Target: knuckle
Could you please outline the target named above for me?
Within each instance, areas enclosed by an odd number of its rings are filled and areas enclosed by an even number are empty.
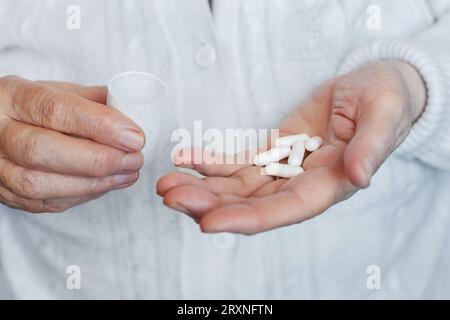
[[[39,182],[39,178],[37,173],[29,172],[28,173],[24,173],[20,174],[18,179],[17,186],[17,191],[19,195],[28,199],[37,199],[41,198],[41,188]]]
[[[19,84],[23,82],[22,78],[15,76],[9,75],[4,77],[0,78],[0,90],[2,98],[2,101],[5,106],[9,106],[13,107],[16,105],[16,101],[21,97],[21,90],[18,90]]]
[[[26,212],[32,214],[38,214],[43,212],[39,203],[28,203],[26,200],[22,199],[15,195],[2,193],[0,200],[1,203],[13,209],[18,209]]]
[[[18,132],[13,129],[13,121],[8,120],[2,121],[1,120],[0,129],[0,145],[2,149],[2,151],[8,151],[10,148],[10,146],[15,144],[15,138],[17,138],[17,133]]]
[[[108,175],[108,166],[110,162],[110,158],[108,154],[103,151],[93,152],[90,171],[91,170],[93,175],[97,177],[102,177]]]
[[[12,75],[6,75],[8,76],[1,77],[0,80],[0,88],[2,91],[11,89],[13,86],[22,80],[20,77]]]
[[[35,94],[37,98],[36,105],[37,110],[36,115],[35,121],[39,124],[43,126],[49,127],[53,127],[57,124],[66,120],[62,111],[66,103],[65,99],[59,94],[49,90],[44,87],[40,87],[34,90],[38,91]]]
[[[34,200],[26,199],[22,198],[20,194],[14,189],[10,191],[6,189],[0,188],[0,202],[9,207],[14,209],[18,209],[32,214],[38,214],[46,212],[44,205],[44,200]],[[17,192],[17,196],[15,193],[12,192]]]
[[[34,119],[36,112],[31,111],[35,111],[35,107],[36,101],[39,97],[40,94],[42,94],[43,88],[39,86],[35,86],[32,82],[28,82],[16,80],[10,83],[9,88],[9,95],[10,103],[12,107],[19,115],[20,119],[27,121],[31,121]],[[31,104],[34,108],[29,108]]]
[[[27,205],[22,209],[33,214],[39,214],[54,213],[58,213],[55,211],[51,211],[50,208],[48,208],[44,201],[39,201],[39,203],[35,203]]]
[[[105,110],[100,111],[98,115],[93,117],[92,117],[91,121],[89,121],[87,129],[88,131],[88,135],[93,137],[97,137],[100,136],[106,132],[112,132],[114,126],[114,122],[112,119],[111,115],[111,111],[105,108]]]
[[[10,194],[7,193],[9,192],[0,192],[0,203],[4,204],[4,205],[14,209],[18,209],[21,207]]]
[[[43,212],[52,213],[62,213],[69,209],[71,207],[65,203],[61,201],[44,201],[43,210]]]
[[[69,93],[64,92],[44,84],[36,82],[32,82],[15,76],[0,78],[0,90],[6,106],[10,107],[13,117],[26,122],[30,122],[38,126],[54,128],[60,128],[68,125],[72,125],[73,107],[72,109],[74,95]]]
[[[10,172],[9,172],[3,168],[1,168],[0,171],[0,196],[2,195],[1,192],[2,187],[7,187],[9,184],[10,186]]]
[[[358,105],[358,102],[360,102],[360,98],[363,94],[361,92],[357,92],[354,88],[346,83],[341,84],[337,85],[333,93],[333,97],[334,109],[345,110],[350,113],[354,113],[354,112]]]
[[[102,188],[101,189],[101,184],[98,178],[92,178],[94,179],[90,179],[90,180],[87,184],[86,193],[89,194],[95,194],[100,192]]]
[[[24,141],[22,145],[19,149],[19,154],[22,160],[23,161],[28,164],[31,163],[35,163],[39,159],[41,150],[43,150],[40,142],[39,135],[34,134],[31,130],[26,130],[23,134]]]
[[[42,214],[46,212],[43,208],[42,205],[26,205],[21,208],[22,210],[32,214]]]

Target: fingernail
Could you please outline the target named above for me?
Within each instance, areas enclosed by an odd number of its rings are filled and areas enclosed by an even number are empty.
[[[140,150],[144,147],[145,143],[145,137],[140,134],[137,132],[129,130],[128,130],[121,134],[120,142],[122,146],[128,149],[133,150],[139,151]]]
[[[364,167],[365,171],[369,178],[374,174],[375,168],[375,163],[373,159],[371,158],[366,158],[364,161]]]
[[[364,175],[364,183],[362,184],[369,186],[373,175],[375,171],[375,165],[373,159],[369,158],[368,158],[364,160],[363,165],[363,170],[362,174]]]
[[[125,170],[135,171],[139,170],[142,166],[144,161],[143,156],[141,153],[128,153],[123,157],[122,162],[122,169]]]
[[[114,178],[114,182],[118,185],[123,185],[128,184],[135,181],[137,179],[138,173],[136,172],[132,174],[122,174],[116,175],[112,178]]]
[[[178,203],[176,202],[172,203],[166,203],[166,205],[173,209],[184,213],[188,213],[188,210],[184,207]]]

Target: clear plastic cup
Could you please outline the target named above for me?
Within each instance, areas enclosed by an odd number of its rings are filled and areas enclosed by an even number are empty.
[[[154,148],[160,132],[162,118],[162,110],[161,106],[166,90],[163,81],[151,74],[143,72],[133,71],[118,74],[111,79],[108,85],[107,105],[116,109],[123,113],[141,127],[146,136],[146,144],[142,151],[145,158],[145,163],[149,162],[151,158],[151,153]]]

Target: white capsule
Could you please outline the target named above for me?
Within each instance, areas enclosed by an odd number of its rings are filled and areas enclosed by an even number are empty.
[[[303,168],[302,168],[298,166],[293,166],[284,164],[276,163],[271,163],[265,167],[265,173],[270,176],[272,176],[289,179],[297,176],[304,172]]]
[[[305,143],[302,141],[298,141],[294,143],[294,144],[288,160],[288,164],[294,166],[301,166],[302,163],[304,158],[305,152]]]
[[[300,141],[306,142],[309,138],[310,137],[306,134],[297,134],[299,135],[294,135],[281,137],[276,140],[275,144],[277,147],[284,146],[292,147],[293,146],[295,142]]]
[[[264,166],[268,164],[273,162],[277,162],[284,159],[288,157],[291,151],[291,147],[278,147],[280,148],[275,148],[255,156],[254,160],[254,164],[257,166]]]
[[[320,137],[316,136],[308,139],[305,144],[305,149],[310,152],[313,152],[317,150],[321,147],[323,143],[323,139]]]

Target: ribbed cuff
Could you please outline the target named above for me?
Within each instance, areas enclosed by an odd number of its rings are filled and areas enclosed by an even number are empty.
[[[423,153],[423,148],[427,148],[428,142],[437,136],[440,131],[447,131],[446,125],[448,116],[450,109],[446,111],[447,98],[446,83],[441,71],[438,67],[436,62],[424,52],[413,46],[405,43],[394,41],[382,41],[358,49],[351,53],[345,60],[337,72],[340,74],[344,74],[365,64],[382,60],[398,60],[406,62],[414,66],[419,72],[426,83],[428,100],[425,110],[413,127],[409,135],[405,141],[396,152],[409,158],[418,157]]]

